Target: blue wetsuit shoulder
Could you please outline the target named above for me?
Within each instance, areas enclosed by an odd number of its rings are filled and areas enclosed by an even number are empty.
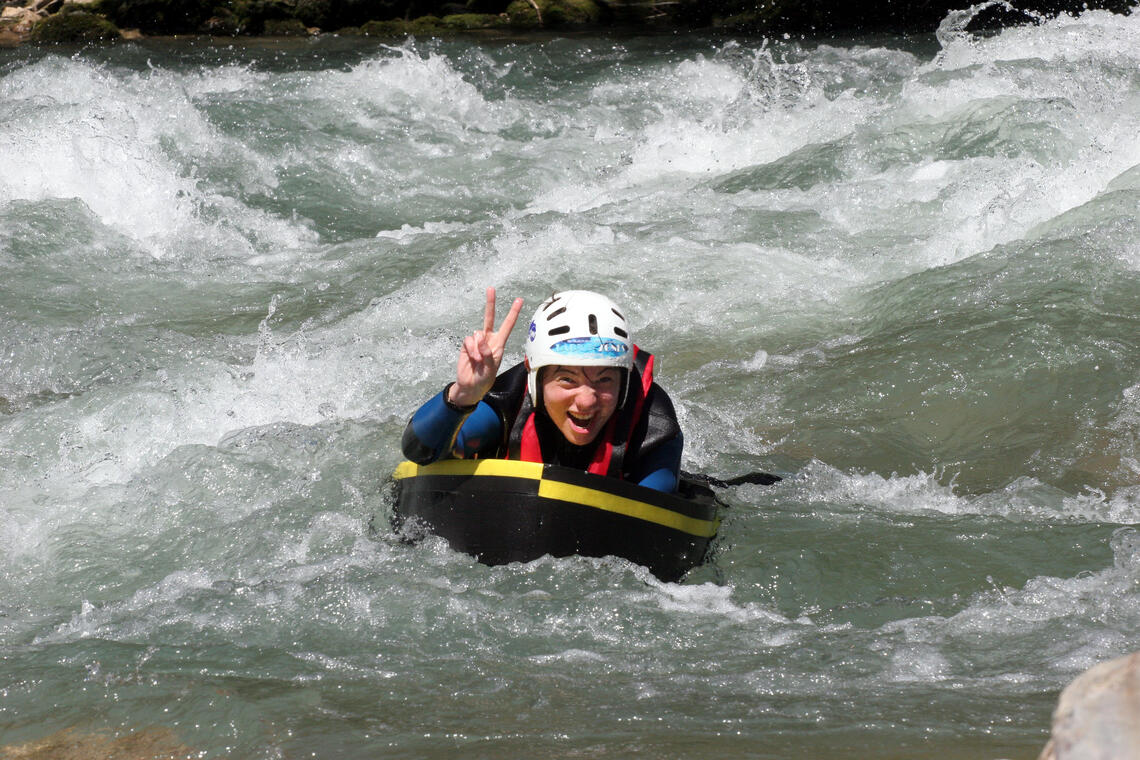
[[[411,418],[405,430],[402,441],[403,454],[411,461],[421,464],[427,464],[447,457],[468,458],[478,454],[486,455],[487,450],[497,451],[502,433],[502,424],[493,408],[481,401],[471,413],[459,412],[446,404],[443,391],[425,402]]]
[[[683,445],[683,435],[679,430],[673,438],[663,442],[639,458],[634,469],[630,474],[630,480],[652,489],[668,493],[675,492],[678,487]]]

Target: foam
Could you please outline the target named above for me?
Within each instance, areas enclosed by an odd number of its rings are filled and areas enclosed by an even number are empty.
[[[1021,589],[1005,587],[975,595],[965,609],[948,618],[937,617],[919,618],[892,622],[883,627],[883,633],[904,633],[906,643],[896,650],[899,658],[941,673],[946,651],[980,641],[985,648],[976,656],[979,662],[992,655],[1005,660],[1016,650],[1024,667],[1033,661],[1034,675],[1005,672],[1003,679],[1013,683],[1053,678],[1049,672],[1072,675],[1106,658],[1106,652],[1126,653],[1132,645],[1132,632],[1140,615],[1140,605],[1135,598],[1134,589],[1140,568],[1136,531],[1131,528],[1117,529],[1113,539],[1114,566],[1068,578],[1041,576],[1030,579]]]
[[[252,250],[258,243],[296,245],[312,242],[310,233],[214,192],[196,176],[198,163],[224,166],[246,176],[246,189],[269,188],[276,184],[270,162],[213,126],[197,99],[265,85],[262,79],[236,67],[213,73],[176,74],[160,70],[126,75],[94,64],[50,57],[0,79],[0,97],[17,105],[0,144],[6,170],[0,178],[0,202],[13,199],[79,198],[107,225],[131,237],[155,256],[194,253],[194,243],[212,242],[211,250],[238,245],[238,253]],[[46,100],[39,94],[50,81],[52,97]],[[235,236],[227,227],[244,231]]]
[[[1072,494],[1027,476],[1019,477],[997,491],[973,495],[961,495],[955,492],[954,478],[942,472],[920,472],[910,475],[846,472],[814,460],[798,473],[794,486],[794,497],[810,504],[825,503],[834,507],[900,514],[988,515],[1017,520],[1039,521],[1100,522],[1127,524],[1140,521],[1140,487],[1121,487],[1108,494],[1098,489]]]

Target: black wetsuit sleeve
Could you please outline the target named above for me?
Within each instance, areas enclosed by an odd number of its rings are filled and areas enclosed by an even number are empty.
[[[667,393],[654,382],[646,401],[647,410],[635,436],[635,443],[631,450],[632,460],[626,474],[628,480],[659,491],[674,492],[678,486],[684,441],[684,437],[676,418],[676,413],[672,402]]]

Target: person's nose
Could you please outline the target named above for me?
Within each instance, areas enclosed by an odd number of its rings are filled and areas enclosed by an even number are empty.
[[[590,383],[584,383],[579,389],[575,399],[575,404],[578,410],[583,411],[590,411],[597,405],[598,395],[596,390]]]

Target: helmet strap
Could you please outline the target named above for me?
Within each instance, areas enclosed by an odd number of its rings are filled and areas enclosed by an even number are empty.
[[[629,394],[630,381],[632,374],[629,369],[622,368],[621,373],[622,377],[617,408],[619,410],[624,408]]]

